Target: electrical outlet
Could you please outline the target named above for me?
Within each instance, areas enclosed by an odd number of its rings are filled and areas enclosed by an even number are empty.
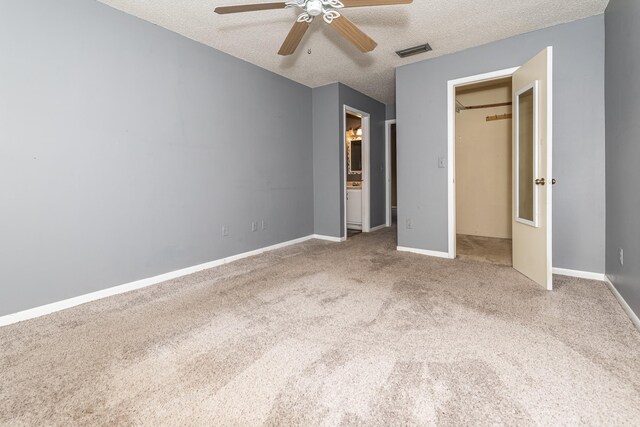
[[[407,219],[406,222],[406,228],[408,229],[412,229],[412,221],[411,219]]]
[[[624,252],[622,248],[619,248],[619,261],[620,265],[623,265],[624,263]]]
[[[251,228],[252,232],[256,232],[258,229],[258,225],[256,221],[252,221],[251,226]]]
[[[440,157],[438,160],[438,168],[446,168],[446,157]]]
[[[229,235],[229,227],[227,226],[222,226],[222,236],[225,237]]]
[[[261,222],[261,228],[262,230],[266,230],[267,228],[267,221],[263,219]]]

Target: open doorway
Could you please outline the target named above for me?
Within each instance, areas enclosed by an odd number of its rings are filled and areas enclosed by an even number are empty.
[[[465,85],[456,87],[455,147],[456,217],[456,237],[457,257],[510,266],[512,265],[512,109],[512,77],[504,78]]]
[[[369,208],[370,200],[369,165],[369,126],[370,114],[350,107],[344,106],[343,122],[344,136],[343,142],[344,146],[344,227],[345,233],[343,237],[347,239],[360,233],[370,231],[370,212]]]

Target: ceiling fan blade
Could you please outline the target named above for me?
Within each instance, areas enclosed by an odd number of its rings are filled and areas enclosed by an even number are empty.
[[[310,25],[307,21],[303,21],[301,22],[295,22],[282,45],[278,53],[279,55],[286,56],[290,55],[294,53],[306,32]]]
[[[411,4],[414,0],[340,0],[346,8],[354,7],[377,6],[392,5]]]
[[[284,9],[287,3],[283,2],[274,2],[272,3],[262,3],[241,5],[217,7],[213,12],[220,14],[226,14],[246,12],[267,10],[276,9]]]
[[[356,46],[361,52],[365,53],[373,50],[377,46],[376,42],[363,32],[348,19],[342,15],[332,20],[331,26],[341,33],[342,36]]]

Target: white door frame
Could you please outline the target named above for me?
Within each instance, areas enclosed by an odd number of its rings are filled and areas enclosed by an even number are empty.
[[[343,218],[344,232],[343,239],[347,239],[347,178],[348,172],[346,160],[347,159],[346,140],[346,135],[347,113],[360,117],[363,134],[362,141],[363,146],[362,155],[362,228],[362,232],[370,232],[370,134],[370,114],[349,106],[343,104],[342,131],[343,175],[342,183],[343,193],[343,210],[342,214]]]
[[[448,135],[447,152],[447,156],[449,165],[448,170],[448,258],[452,259],[456,259],[456,212],[455,163],[455,97],[456,87],[467,84],[504,78],[512,75],[521,67],[515,67],[471,76],[447,81],[447,118]]]
[[[386,164],[385,166],[386,176],[385,180],[386,184],[386,220],[385,224],[389,228],[392,224],[392,208],[391,191],[392,187],[391,174],[391,158],[390,135],[391,125],[396,124],[396,119],[385,120],[385,154]],[[397,143],[397,133],[396,135],[396,145]]]

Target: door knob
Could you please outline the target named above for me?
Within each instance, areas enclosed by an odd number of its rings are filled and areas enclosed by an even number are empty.
[[[546,178],[540,178],[535,180],[535,184],[538,185],[544,186],[546,182],[545,179]]]
[[[557,181],[556,180],[555,178],[552,178],[551,183],[553,185],[555,185]]]

